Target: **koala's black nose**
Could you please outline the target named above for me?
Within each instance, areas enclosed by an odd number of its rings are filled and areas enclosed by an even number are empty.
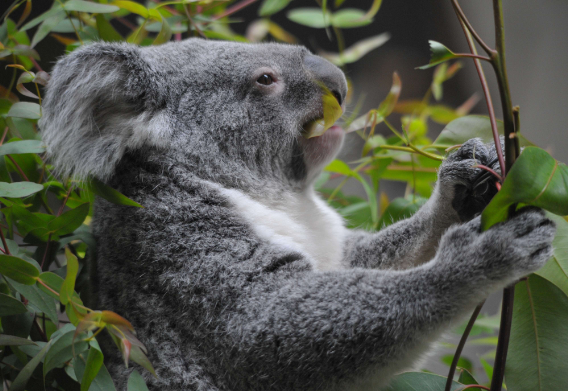
[[[343,72],[337,67],[325,59],[315,55],[307,54],[304,59],[304,64],[306,67],[318,81],[322,82],[336,97],[340,105],[343,103],[347,93],[347,83]]]

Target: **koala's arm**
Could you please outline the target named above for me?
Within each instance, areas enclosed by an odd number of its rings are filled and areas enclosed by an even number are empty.
[[[482,172],[480,168],[475,168],[475,164],[491,165],[498,171],[495,148],[490,144],[485,145],[478,139],[472,139],[465,143],[459,150],[448,157],[441,165],[438,180],[432,196],[422,208],[410,218],[398,222],[374,234],[359,230],[350,231],[346,242],[344,264],[348,267],[358,267],[402,270],[417,266],[430,260],[434,255],[443,234],[451,225],[467,221],[482,210],[496,192],[495,186],[489,181],[484,182],[474,188],[476,180]]]
[[[322,389],[326,383],[339,384],[353,376],[363,380],[367,370],[375,370],[382,381],[401,370],[454,320],[472,309],[483,297],[541,266],[551,254],[550,242],[554,233],[553,225],[540,211],[525,210],[510,221],[483,233],[479,232],[479,217],[466,224],[453,227],[443,236],[436,254],[431,262],[409,270],[399,271],[356,269],[325,273],[309,272],[287,273],[283,271],[265,275],[247,288],[227,326],[230,340],[235,342],[228,359],[252,379],[268,378],[284,389]],[[233,379],[243,381],[242,372]]]

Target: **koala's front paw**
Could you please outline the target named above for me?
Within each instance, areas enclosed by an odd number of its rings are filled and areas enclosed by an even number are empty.
[[[449,262],[449,267],[467,270],[475,274],[482,274],[487,280],[512,282],[541,268],[552,255],[553,251],[552,243],[556,229],[554,222],[547,218],[542,210],[534,207],[525,207],[518,211],[508,221],[497,224],[485,232],[480,232],[480,216],[465,224],[451,228],[443,238],[440,244],[440,251],[445,252],[443,258]]]
[[[468,221],[481,212],[497,192],[494,176],[474,166],[483,165],[500,172],[495,146],[493,143],[485,144],[479,139],[470,139],[455,152],[450,155],[442,164],[439,171],[439,183],[441,187],[440,191],[452,192],[453,196],[451,202],[452,206],[462,221]]]

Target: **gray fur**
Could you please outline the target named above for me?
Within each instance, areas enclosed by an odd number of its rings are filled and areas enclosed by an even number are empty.
[[[490,293],[541,267],[550,256],[554,225],[538,210],[526,208],[508,221],[482,233],[479,228],[479,203],[469,202],[476,197],[472,184],[480,170],[472,167],[474,159],[488,165],[494,150],[473,139],[443,163],[434,195],[416,215],[375,234],[350,231],[343,247],[343,269],[317,272],[309,254],[261,238],[220,189],[235,189],[265,205],[280,206],[283,199],[306,191],[328,156],[311,166],[300,133],[303,123],[322,114],[320,91],[313,79],[321,79],[344,99],[347,85],[340,71],[327,65],[321,68],[305,48],[272,44],[249,45],[193,39],[149,48],[103,43],[87,46],[60,60],[53,71],[40,128],[53,162],[61,173],[102,178],[146,208],[122,207],[97,199],[93,227],[98,243],[97,272],[93,281],[99,297],[98,307],[118,312],[134,324],[158,373],[158,379],[145,374],[150,390],[375,390],[396,373],[409,367],[450,324],[458,320]],[[125,390],[129,369],[125,369],[115,348],[106,347],[107,364],[120,390]],[[256,70],[267,66],[279,75],[278,89],[265,93],[254,84]]]

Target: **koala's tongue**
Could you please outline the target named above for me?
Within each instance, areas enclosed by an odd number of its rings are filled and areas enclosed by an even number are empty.
[[[343,115],[343,110],[335,96],[327,89],[324,89],[322,95],[323,119],[312,121],[305,126],[304,132],[304,137],[307,138],[317,137],[322,135],[335,124],[335,122]]]

